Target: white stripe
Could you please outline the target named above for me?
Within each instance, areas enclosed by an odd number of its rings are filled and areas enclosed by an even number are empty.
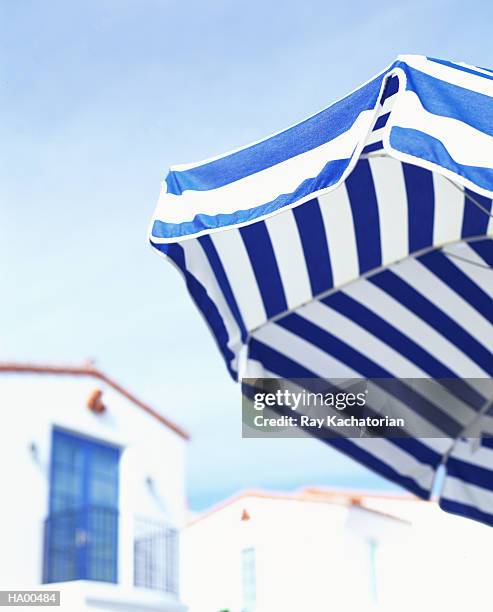
[[[425,373],[394,350],[339,313],[320,303],[314,303],[304,308],[299,310],[298,314],[323,329],[327,330],[348,345],[353,347],[395,376],[411,378],[428,377]],[[444,433],[410,407],[393,396],[391,400],[391,416],[398,418],[404,418],[406,430],[412,435],[431,436],[440,436]],[[382,414],[388,414],[389,402],[389,394],[385,392],[376,385],[371,384],[369,396],[370,405],[378,411],[379,407],[384,406]],[[459,402],[455,402],[455,408],[459,408],[459,412],[453,415],[457,421],[466,423],[476,414]],[[423,392],[426,388],[419,388],[420,393],[442,409],[446,413],[450,410],[450,406],[443,408],[436,400],[435,394],[429,389],[430,393],[426,396]],[[454,399],[448,394],[450,400]]]
[[[311,287],[300,236],[297,227],[293,212],[289,210],[265,221],[271,240],[286,297],[288,308],[293,308],[308,300],[312,297]]]
[[[493,450],[481,445],[473,451],[468,440],[458,440],[455,445],[451,456],[457,459],[471,464],[478,467],[490,467],[492,470],[492,490],[493,488]]]
[[[401,476],[410,477],[424,489],[428,490],[431,488],[434,478],[434,471],[432,467],[426,464],[421,463],[416,458],[385,439],[381,438],[363,439],[352,439],[351,442],[356,446],[366,451],[378,459],[383,463],[390,466]]]
[[[365,146],[372,144],[379,141],[383,139],[384,132],[387,126],[383,126],[377,130],[372,131],[369,135],[365,142]],[[386,99],[380,109],[377,116],[376,120],[380,117],[390,112],[393,106],[396,97],[395,95]]]
[[[464,211],[464,193],[461,187],[454,185],[451,181],[436,173],[432,173],[435,198],[434,227],[433,240],[434,245],[442,245],[448,242],[460,239],[462,230],[463,217]]]
[[[493,80],[485,78],[481,76],[468,73],[455,68],[446,66],[435,62],[429,61],[426,57],[417,55],[401,55],[397,58],[410,66],[426,73],[429,75],[457,86],[478,92],[488,96],[493,96]]]
[[[441,497],[477,508],[493,517],[493,492],[478,486],[460,480],[455,477],[450,476],[445,479]]]
[[[333,277],[333,283],[335,287],[359,277],[359,267],[354,224],[351,207],[345,183],[329,194],[318,198],[328,243]]]
[[[427,378],[426,384],[421,384],[417,389],[419,393],[447,413],[451,414],[455,420],[465,425],[476,416],[476,412],[469,406],[441,385],[428,378],[428,374],[391,347],[351,320],[328,306],[319,302],[314,302],[298,310],[298,314],[321,328],[326,330],[376,363],[390,372],[393,376],[403,378]],[[413,424],[408,416],[406,416],[406,427],[411,427]],[[414,431],[424,431],[423,425],[418,423]],[[398,401],[394,399],[393,401],[396,406]],[[491,379],[483,379],[489,383]],[[440,431],[435,435],[441,435]],[[413,418],[418,418],[416,414]]]
[[[394,107],[387,124],[388,131],[385,138],[386,142],[390,134],[391,128],[395,126],[419,130],[430,136],[435,138],[443,144],[455,162],[459,164],[487,168],[491,168],[493,153],[493,137],[478,130],[459,120],[430,113],[424,108],[417,94],[411,91],[406,91],[399,94],[399,98]],[[387,142],[390,150],[392,146]]]
[[[209,215],[228,214],[258,206],[272,201],[279,195],[292,192],[308,177],[316,177],[330,160],[351,158],[356,146],[367,133],[374,111],[363,111],[348,130],[331,141],[311,150],[290,158],[285,161],[216,189],[201,191],[186,190],[182,195],[173,195],[162,190],[153,219],[173,223],[191,221],[197,214],[205,213]]]
[[[262,142],[264,142],[299,125],[299,122],[277,131],[257,140],[215,156],[191,163],[177,164],[171,166],[170,170],[185,170],[203,165],[219,159],[225,158],[238,152],[252,147]],[[354,89],[338,100],[340,101],[349,97],[355,92],[359,91],[378,77],[384,77],[390,69],[391,65],[381,71],[376,75],[367,80],[358,87]],[[315,112],[303,121],[308,121],[323,112],[329,109],[334,103]],[[392,97],[386,100],[384,105],[387,105],[392,98]]]
[[[462,61],[454,61],[456,62],[451,62],[456,64],[459,66],[466,67],[481,73],[488,77],[493,77],[493,71],[487,69],[472,65]]]
[[[462,377],[479,378],[489,376],[451,342],[440,334],[405,306],[371,283],[365,280],[361,280],[350,285],[344,289],[346,293],[369,308],[401,332],[420,345],[429,353],[451,370],[457,375]]]
[[[322,378],[358,378],[358,373],[322,350],[312,344],[289,331],[273,323],[271,323],[254,332],[253,337],[255,338],[294,361],[304,366]]]
[[[391,111],[393,106],[396,99],[396,95],[392,95],[384,100],[384,102],[381,106],[379,111],[378,116],[381,116],[386,114]]]
[[[378,204],[382,255],[382,263],[387,264],[398,260],[408,255],[409,251],[408,242],[408,222],[407,195],[401,162],[388,158],[380,157],[369,160]]]
[[[233,229],[211,235],[211,239],[217,250],[229,281],[247,330],[253,329],[266,321],[266,314],[261,296],[245,245],[238,230]]]
[[[320,327],[327,330],[336,337],[353,347],[373,361],[388,370],[396,377],[409,378],[429,377],[421,369],[376,337],[354,322],[326,305],[316,301],[298,310],[298,314]]]
[[[465,243],[461,243],[456,245],[452,245],[443,250],[444,254],[448,256],[452,263],[471,279],[475,283],[488,295],[493,298],[493,269],[485,267],[486,263],[476,252]]]
[[[452,319],[485,347],[493,347],[493,326],[465,300],[451,288],[415,259],[411,258],[392,267],[393,272],[405,281]]]
[[[313,372],[321,378],[359,378],[361,374],[340,361],[334,356],[329,354],[289,331],[272,323],[255,332],[254,337],[265,344]],[[344,321],[344,317],[338,317],[334,311],[319,304],[313,304],[300,310],[299,314],[316,325],[333,333],[337,330],[336,334],[344,341],[349,342],[346,334],[340,334],[340,330],[345,324],[347,335],[358,330],[357,326],[351,327],[351,322],[347,320],[348,326]],[[429,394],[424,394],[431,401],[442,408],[445,412],[454,410],[454,417],[458,422],[466,424],[475,416],[474,412],[465,404],[438,385],[434,386],[430,380]],[[400,412],[397,416],[403,416],[410,431],[420,432],[427,431],[429,435],[438,435],[442,433],[418,414],[394,398],[394,408]],[[378,346],[379,340],[361,330],[362,333],[354,335],[349,343],[363,349],[366,355],[371,349],[371,343]],[[249,376],[253,376],[252,371],[257,376],[262,376],[259,372],[259,362],[250,359],[252,363],[248,368]],[[372,396],[375,400],[378,396],[378,389],[373,389]],[[404,376],[410,377],[415,374],[410,368]],[[393,349],[384,346],[391,354]],[[438,398],[442,398],[444,402],[437,402]]]
[[[382,141],[385,129],[385,127],[383,127],[375,131],[372,131],[371,133],[368,137],[365,142],[365,146],[372,144],[379,141]]]
[[[246,363],[244,372],[243,374],[243,378],[277,378],[278,375],[270,372],[264,368],[263,363],[257,360],[249,358]]]
[[[197,240],[190,240],[183,244],[185,256],[186,268],[206,289],[209,296],[217,307],[227,330],[229,338],[228,345],[237,356],[241,343],[241,332],[230,310],[204,252]],[[236,370],[236,359],[232,366]]]

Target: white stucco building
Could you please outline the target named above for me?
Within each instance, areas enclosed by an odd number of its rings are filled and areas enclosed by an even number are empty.
[[[91,366],[78,367],[47,367],[0,363],[0,402],[2,414],[0,433],[0,590],[47,588],[61,590],[61,609],[73,612],[84,610],[152,611],[175,612],[186,610],[179,593],[179,533],[185,519],[185,459],[187,435],[181,428],[135,397],[124,388]]]
[[[340,611],[375,610],[379,601],[390,596],[378,583],[378,567],[388,558],[397,558],[409,535],[409,523],[405,520],[363,507],[358,498],[343,494],[317,495],[302,491],[291,494],[250,491],[239,495],[191,522],[183,534],[183,562],[182,579],[184,600],[190,605],[190,612],[288,612],[334,610]]]
[[[250,491],[237,495],[191,521],[182,535],[182,595],[191,612],[356,612],[438,610],[462,611],[472,606],[481,611],[491,609],[490,582],[490,552],[493,546],[493,530],[477,523],[444,513],[434,503],[421,501],[411,496],[307,488],[293,493]]]

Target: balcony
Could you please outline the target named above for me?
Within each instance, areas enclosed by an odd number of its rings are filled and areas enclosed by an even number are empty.
[[[45,521],[44,538],[43,582],[48,583],[84,580],[121,584],[163,592],[178,597],[178,532],[162,522],[139,517],[121,517],[117,511],[108,507],[90,506],[53,513]]]
[[[178,534],[176,530],[170,528],[159,522],[146,519],[139,518],[134,520],[133,554],[134,580],[134,586],[163,591],[178,596],[179,589],[178,584]]]

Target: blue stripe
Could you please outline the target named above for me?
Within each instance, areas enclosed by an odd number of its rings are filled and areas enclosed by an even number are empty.
[[[294,203],[316,191],[330,187],[338,181],[349,164],[350,159],[342,159],[328,162],[317,177],[305,179],[293,192],[280,195],[270,202],[246,209],[227,214],[210,215],[201,213],[195,216],[193,220],[180,223],[171,223],[158,220],[153,222],[152,235],[158,238],[177,238],[195,233],[253,221],[264,215],[272,213],[286,206]]]
[[[478,508],[442,497],[439,501],[440,508],[447,512],[475,520],[490,526],[493,526],[493,514],[487,513],[478,509]]]
[[[421,159],[429,161],[449,170],[454,173],[467,179],[479,187],[493,192],[493,169],[459,164],[450,155],[441,141],[418,130],[395,126],[391,128],[390,143],[394,149]]]
[[[246,340],[247,334],[246,328],[232,289],[222,263],[218,254],[215,246],[210,236],[201,236],[198,240],[205,253],[217,281],[231,312],[240,330],[242,342]]]
[[[376,121],[372,131],[378,131],[376,130],[383,128],[387,123],[390,115],[390,111],[378,117],[377,121]]]
[[[453,457],[449,457],[446,464],[447,475],[454,477],[462,481],[485,489],[493,492],[493,475],[491,469],[483,467],[457,459]]]
[[[457,70],[465,72],[488,79],[493,79],[493,76],[486,75],[472,68],[460,65],[456,63],[450,61],[438,59],[437,58],[427,57],[429,61],[453,68]],[[484,69],[490,71],[489,69]]]
[[[204,286],[187,270],[185,262],[185,254],[183,248],[178,244],[170,245],[153,245],[160,250],[160,246],[166,246],[163,250],[167,255],[183,273],[187,288],[192,298],[210,326],[219,348],[222,354],[229,372],[233,379],[237,380],[237,374],[232,368],[231,363],[234,358],[234,354],[228,346],[229,336],[223,320],[215,303],[210,299]]]
[[[395,380],[387,370],[326,330],[294,313],[278,321],[277,325],[297,335],[358,372],[363,377],[382,379],[390,379],[390,383]],[[384,381],[375,380],[374,382],[418,414],[438,428],[450,435],[455,436],[462,430],[463,426],[437,406],[411,388],[401,382],[397,385],[388,384]]]
[[[469,243],[469,247],[475,251],[478,256],[482,258],[485,264],[493,268],[493,239],[488,239],[486,240],[477,241]]]
[[[377,385],[388,395],[392,396],[439,429],[453,437],[457,436],[463,429],[463,425],[451,417],[439,407],[417,392],[402,379],[377,379],[372,381]],[[254,359],[260,360],[259,357],[270,358],[271,362],[262,360],[264,367],[268,370],[281,376],[295,381],[299,380],[301,374],[294,375],[297,370],[295,362],[275,351],[267,352],[265,348],[260,348],[260,356],[258,346]],[[320,391],[321,379],[315,377],[314,373],[303,367],[303,385],[306,389],[316,393]],[[366,416],[375,417],[381,416],[380,410],[376,411],[367,401],[364,409],[359,411],[355,408],[351,410],[351,414],[358,418]],[[405,432],[401,429],[401,437],[393,436],[396,440],[396,444],[409,451],[409,447],[412,443],[412,438],[405,437]],[[325,427],[320,433],[320,437],[331,437],[333,430],[329,427]],[[420,461],[429,461],[429,454],[426,458],[420,457]],[[330,383],[331,387],[337,390],[337,384]]]
[[[387,370],[326,330],[296,314],[292,314],[276,323],[281,327],[288,330],[329,354],[358,372],[361,376],[365,377],[388,380],[374,380],[373,382],[406,406],[439,429],[451,436],[456,436],[462,431],[463,425],[454,419],[439,407],[400,380],[395,379]]]
[[[406,384],[403,379],[397,379],[373,380],[374,384],[378,385],[387,394],[392,396],[411,410],[445,434],[455,439],[463,430],[464,425],[445,410],[431,401],[425,396],[416,391],[413,387]]]
[[[476,310],[488,321],[493,324],[493,300],[446,256],[441,252],[435,251],[422,256],[418,259],[423,265],[455,292],[459,295]]]
[[[395,75],[390,77],[386,77],[386,81],[382,95],[380,101],[380,103],[382,106],[385,100],[396,94],[398,90],[399,86],[399,78]]]
[[[330,256],[323,220],[318,200],[314,199],[294,209],[294,216],[300,236],[306,265],[310,280],[312,294],[316,295],[333,286],[333,280]]]
[[[337,359],[346,364],[358,372],[364,377],[375,378],[389,378],[393,376],[382,367],[371,360],[361,353],[326,330],[321,328],[304,318],[294,313],[277,321],[277,325],[292,332],[327,353],[337,356]]]
[[[239,231],[245,245],[254,273],[264,305],[268,319],[269,318],[287,309],[287,303],[277,263],[270,236],[264,221],[241,228]]]
[[[383,141],[378,141],[376,142],[366,146],[362,151],[362,155],[365,154],[373,152],[378,150],[382,150],[383,148]]]
[[[200,191],[215,189],[254,174],[325,144],[350,129],[362,111],[373,109],[376,105],[383,76],[382,74],[353,93],[314,116],[272,137],[221,158],[187,170],[170,171],[166,180],[169,193],[178,195],[189,189]]]
[[[452,395],[456,396],[459,400],[468,405],[471,410],[479,411],[483,408],[486,401],[486,398],[479,393],[474,387],[469,384],[469,380],[458,377],[454,378],[445,378],[435,379],[435,382],[441,385]]]
[[[459,398],[463,402],[467,404],[472,409],[477,411],[482,409],[487,399],[479,393],[474,387],[470,385],[468,379],[458,378],[438,379],[436,381],[448,390],[452,394]]]
[[[338,438],[322,439],[323,442],[337,449],[381,475],[423,498],[428,500],[430,491],[422,487],[412,478],[401,474],[387,463],[382,461],[367,451],[354,444],[349,438]],[[299,378],[310,378],[315,377],[315,373],[254,338],[252,338],[250,345],[249,358],[261,361],[268,370],[284,378],[294,379]],[[434,451],[418,440],[402,438],[403,439],[388,439],[387,441],[414,457],[419,461],[435,469],[442,458]]]
[[[486,234],[487,229],[490,217],[488,215],[491,211],[492,203],[491,199],[466,189],[464,194],[468,195],[485,209],[484,211],[467,197],[464,198],[465,203],[462,230],[462,237],[480,236]]]
[[[469,125],[493,137],[493,112],[492,97],[457,85],[452,84],[428,75],[418,70],[408,67],[406,71],[407,79],[406,89],[416,92],[424,108],[432,114],[456,119]],[[488,79],[493,78],[486,75],[480,75]]]
[[[407,283],[390,270],[386,270],[372,277],[368,280],[384,291],[427,323],[451,342],[489,374],[493,376],[493,355],[471,335],[441,310]]]
[[[441,462],[443,456],[428,446],[427,444],[420,440],[415,438],[403,438],[392,440],[392,443],[416,458],[421,463],[428,465],[433,468],[436,468]]]
[[[381,266],[381,252],[380,229],[378,207],[374,184],[368,160],[359,160],[353,171],[346,179],[346,187],[352,211],[358,255],[360,274],[372,269]]]
[[[419,367],[432,377],[441,378],[455,378],[456,374],[435,358],[412,339],[408,337],[378,315],[359,302],[347,295],[342,290],[320,301],[325,303],[336,311],[358,324]]]
[[[409,252],[412,253],[429,246],[433,243],[434,204],[434,191],[432,173],[422,168],[406,163],[402,163],[406,190],[407,195]]]
[[[423,499],[429,499],[431,491],[423,488],[412,478],[403,475],[388,464],[382,461],[367,451],[358,446],[349,439],[343,438],[331,439],[324,440],[324,442],[369,468],[390,481],[399,485]],[[387,440],[392,444],[396,440]]]
[[[340,291],[320,301],[357,324],[402,355],[434,378],[451,393],[476,410],[480,409],[486,399],[463,379],[457,378],[457,374],[448,368],[410,338],[365,306],[343,292]]]
[[[360,448],[349,439],[340,437],[322,439],[327,444],[334,447],[378,473],[418,495],[426,499],[429,497],[429,491],[421,487],[413,478],[404,476],[395,470],[388,464],[378,459],[369,452]],[[265,365],[266,369],[284,378],[294,379],[299,378],[310,378],[316,375],[301,365],[256,339],[252,339],[249,358],[259,360]],[[418,440],[405,438],[386,440],[391,444],[395,445],[403,451],[414,457],[419,461],[435,469],[441,459],[440,455]]]
[[[315,373],[296,362],[290,359],[281,353],[253,337],[249,342],[248,359],[256,360],[263,364],[266,369],[287,379],[304,378],[312,378],[316,376]]]

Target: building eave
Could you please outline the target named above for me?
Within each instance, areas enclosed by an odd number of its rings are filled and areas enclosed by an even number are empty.
[[[306,502],[337,505],[356,508],[375,515],[384,516],[397,522],[408,524],[409,521],[388,513],[364,505],[365,498],[386,499],[405,501],[423,501],[416,497],[405,494],[401,495],[352,490],[336,489],[325,489],[314,487],[308,487],[289,492],[277,491],[268,491],[260,489],[251,489],[243,490],[220,502],[190,519],[186,526],[190,527],[238,502],[257,499],[298,502]]]
[[[149,405],[138,398],[121,385],[98,369],[89,364],[80,366],[55,365],[9,362],[0,362],[0,373],[25,374],[52,375],[82,377],[91,377],[105,383],[142,410],[181,437],[186,440],[190,439],[188,432],[166,417],[162,415]]]

